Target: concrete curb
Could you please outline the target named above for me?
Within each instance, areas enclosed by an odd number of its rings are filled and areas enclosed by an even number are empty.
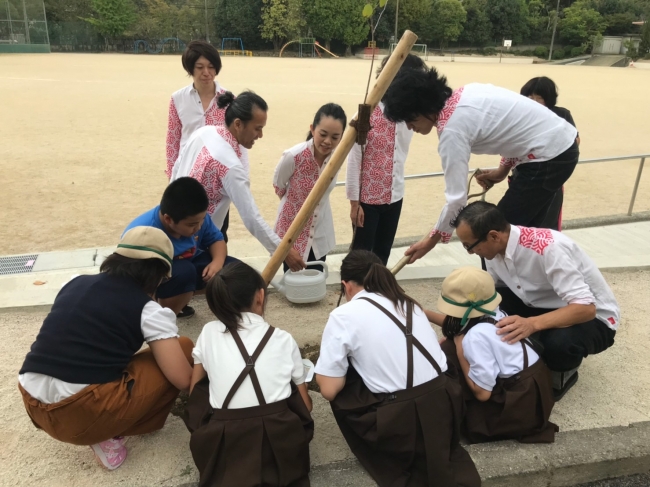
[[[554,444],[525,444],[509,441],[472,445],[468,449],[477,466],[485,487],[563,487],[610,478],[650,472],[650,422],[641,422],[623,426],[572,431],[558,434]],[[375,487],[375,483],[355,459],[351,459],[313,467],[310,476],[312,487],[348,486],[361,487]],[[197,487],[198,483],[181,483],[173,487]]]
[[[613,225],[646,221],[650,221],[650,211],[642,211],[629,216],[625,214],[583,218],[563,221],[562,230],[569,230]],[[419,241],[423,236],[408,237],[396,238],[392,247],[407,247]],[[340,254],[347,253],[351,243],[337,245],[329,254]],[[459,241],[455,234],[451,237],[451,241]]]

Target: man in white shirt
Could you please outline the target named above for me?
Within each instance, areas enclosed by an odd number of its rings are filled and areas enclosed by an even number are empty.
[[[482,186],[487,187],[504,180],[512,168],[517,167],[517,171],[499,205],[509,223],[537,227],[548,221],[558,221],[559,208],[551,208],[556,193],[571,175],[578,161],[579,151],[576,142],[577,130],[563,119],[533,100],[506,89],[487,84],[470,83],[453,91],[447,84],[447,80],[433,68],[428,70],[410,70],[400,71],[383,98],[385,117],[395,122],[404,121],[409,129],[424,135],[429,134],[435,126],[439,137],[438,149],[444,174],[446,203],[429,238],[413,245],[406,251],[411,263],[425,255],[439,242],[447,243],[454,231],[449,222],[467,202],[467,179],[471,154],[502,155],[500,168],[485,172],[476,178]]]
[[[465,207],[451,223],[466,250],[485,259],[487,270],[492,276],[503,299],[500,307],[510,315],[499,321],[497,333],[511,344],[530,336],[544,347],[543,356],[554,376],[554,387],[557,401],[577,380],[577,370],[584,357],[602,352],[612,345],[620,320],[620,310],[613,293],[595,264],[578,245],[566,236],[554,230],[514,226],[508,223],[503,214],[494,204],[478,201]]]

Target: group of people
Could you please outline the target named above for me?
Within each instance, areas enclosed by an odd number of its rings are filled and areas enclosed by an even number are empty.
[[[559,230],[563,186],[577,164],[579,138],[568,110],[556,107],[557,91],[548,77],[531,80],[519,94],[489,85],[470,84],[453,91],[444,78],[413,55],[408,57],[372,116],[366,147],[355,146],[349,157],[346,184],[355,236],[352,249],[341,264],[341,283],[347,302],[331,312],[323,332],[315,379],[350,449],[379,485],[480,486],[481,480],[461,438],[471,443],[508,439],[524,442],[552,442],[559,428],[549,420],[553,405],[575,384],[582,359],[611,347],[621,317],[613,292],[589,257]],[[191,434],[189,446],[200,475],[200,486],[309,486],[309,445],[315,429],[301,354],[294,337],[264,320],[267,286],[257,270],[227,254],[228,214],[232,200],[247,229],[271,252],[276,249],[339,142],[348,122],[342,107],[330,102],[317,111],[306,140],[283,152],[272,182],[280,201],[275,229],[263,220],[250,191],[248,152],[263,134],[269,105],[250,90],[235,96],[214,81],[222,66],[217,50],[205,42],[191,42],[181,58],[194,83],[172,95],[167,142],[167,175],[171,178],[159,205],[128,224],[114,253],[103,262],[97,275],[75,277],[61,289],[19,373],[19,387],[26,409],[35,426],[61,442],[90,446],[101,464],[112,471],[126,460],[126,437],[161,429],[180,390],[190,393],[184,419]],[[404,191],[404,165],[413,131],[426,134],[437,128],[448,201],[429,239],[407,249],[413,262],[456,233],[466,251],[481,257],[485,268],[465,267],[455,270],[443,281],[436,311],[427,309],[405,293],[386,266],[399,219]],[[334,247],[333,219],[328,199],[332,183],[287,256],[284,269],[298,270],[325,257]],[[470,153],[502,155],[501,167],[477,176],[484,188],[504,180],[512,172],[506,194],[497,206],[480,200],[467,205],[466,185]],[[195,313],[188,303],[202,292],[215,319],[205,325],[195,344],[178,334],[177,319]]]

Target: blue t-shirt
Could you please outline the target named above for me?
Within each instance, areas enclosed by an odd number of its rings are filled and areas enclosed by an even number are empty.
[[[215,242],[224,240],[223,235],[213,222],[207,213],[199,231],[190,237],[183,237],[177,238],[173,237],[167,233],[160,218],[160,205],[137,217],[126,227],[125,232],[134,227],[141,226],[149,226],[158,228],[164,231],[172,242],[174,249],[174,259],[190,259],[207,250]]]

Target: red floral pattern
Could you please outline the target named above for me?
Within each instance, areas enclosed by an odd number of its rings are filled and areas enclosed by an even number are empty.
[[[441,242],[445,244],[449,243],[450,240],[452,236],[452,234],[438,230],[439,229],[435,229],[430,232],[429,237],[433,237],[438,234],[441,235]]]
[[[222,180],[228,172],[229,168],[213,158],[208,150],[205,146],[199,154],[190,172],[189,176],[199,181],[204,187],[208,196],[209,201],[208,214],[212,214],[216,207],[223,197],[222,191],[223,185]]]
[[[182,124],[175,105],[173,97],[170,102],[169,111],[168,126],[166,142],[166,153],[167,165],[165,173],[169,179],[171,177],[173,166],[177,159],[179,154],[182,134]]]
[[[372,128],[369,133],[363,157],[360,200],[364,203],[373,205],[390,204],[392,197],[393,172],[396,124],[388,120],[383,114],[381,109],[378,105],[371,115],[370,122]]]
[[[205,125],[207,126],[211,125],[215,126],[220,125],[225,125],[225,108],[222,109],[218,108],[217,100],[219,96],[226,91],[222,88],[216,92],[214,101],[213,101],[204,115],[205,117]]]
[[[460,100],[464,87],[462,87],[452,92],[452,94],[446,102],[444,107],[438,115],[437,122],[436,120],[437,131],[439,135],[444,129],[449,119],[454,112]]]
[[[293,174],[289,180],[288,189],[275,187],[276,194],[282,196],[286,193],[286,198],[279,214],[275,229],[275,231],[280,238],[283,238],[315,184],[319,177],[319,167],[314,157],[310,147],[307,147],[294,158],[295,168]],[[294,242],[293,246],[301,255],[305,254],[309,244],[309,238],[314,226],[314,215],[312,214],[301,232]]]
[[[216,126],[216,131],[225,141],[229,143],[235,152],[240,161],[242,157],[242,152],[241,147],[236,139],[230,131],[224,126]]]
[[[520,232],[519,245],[532,250],[541,255],[543,255],[546,247],[554,242],[553,236],[551,230],[548,229],[523,227],[519,226]]]
[[[500,164],[501,166],[505,166],[510,168],[514,168],[520,160],[517,158],[508,158],[502,157]]]

